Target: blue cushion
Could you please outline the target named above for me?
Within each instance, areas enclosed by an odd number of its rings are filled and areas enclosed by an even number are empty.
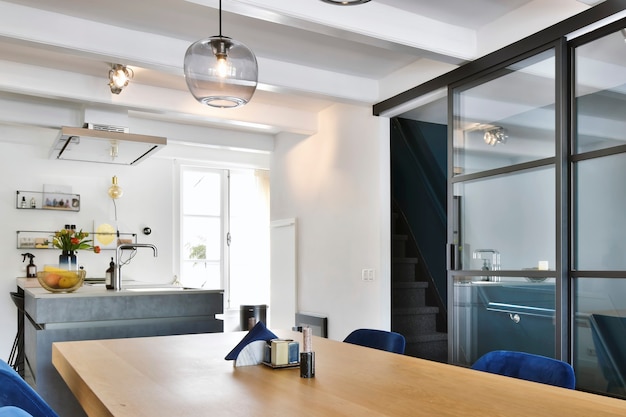
[[[245,346],[254,341],[260,340],[267,341],[278,338],[274,333],[267,329],[263,322],[259,321],[233,349],[228,354],[225,358],[227,360],[236,360],[239,353]]]
[[[58,417],[55,411],[41,398],[37,392],[30,387],[19,375],[19,374],[4,361],[0,359],[0,406],[15,406],[21,408],[35,417]]]
[[[3,406],[5,407],[0,407],[0,417],[34,417],[29,413],[28,413],[22,409],[17,407],[11,406]]]
[[[472,365],[472,369],[483,371],[556,386],[573,389],[575,388],[575,375],[572,366],[566,362],[543,356],[520,352],[499,350],[490,352],[484,355],[480,358]]]
[[[344,339],[344,342],[372,348],[391,352],[395,353],[404,354],[406,343],[404,336],[399,333],[381,330],[371,329],[356,329]]]

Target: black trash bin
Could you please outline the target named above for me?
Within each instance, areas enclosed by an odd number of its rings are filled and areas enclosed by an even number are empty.
[[[260,321],[266,324],[266,317],[267,305],[241,305],[240,320],[240,328],[245,331],[249,330],[250,326],[255,324]],[[253,324],[251,319],[255,319],[254,320]]]

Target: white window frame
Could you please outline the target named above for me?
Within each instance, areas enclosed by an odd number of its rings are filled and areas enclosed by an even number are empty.
[[[239,305],[231,306],[230,248],[228,243],[228,239],[230,232],[230,174],[232,170],[238,170],[243,168],[239,167],[220,166],[219,167],[202,164],[192,163],[177,161],[174,176],[177,189],[177,204],[175,204],[174,211],[175,232],[174,237],[175,250],[174,269],[178,271],[178,275],[184,282],[184,277],[181,276],[182,266],[184,255],[184,249],[182,246],[182,239],[183,221],[182,174],[184,170],[203,170],[209,172],[217,172],[221,174],[221,247],[220,280],[222,288],[224,291],[224,311],[233,310],[239,310]],[[255,167],[245,167],[242,169],[260,169]]]

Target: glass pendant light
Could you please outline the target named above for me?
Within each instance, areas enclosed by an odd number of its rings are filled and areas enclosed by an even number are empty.
[[[321,0],[321,1],[332,4],[339,5],[354,5],[363,4],[368,2],[371,0]]]
[[[228,37],[222,36],[221,21],[222,9],[220,0],[219,5],[219,35],[200,40],[190,45],[186,52],[184,60],[184,70],[186,83],[191,94],[201,103],[212,107],[225,108],[239,107],[248,103],[256,90],[258,77],[258,67],[256,58],[252,51],[241,43]]]

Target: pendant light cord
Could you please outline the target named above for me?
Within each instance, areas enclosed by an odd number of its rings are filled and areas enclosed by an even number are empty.
[[[115,199],[112,199],[112,200],[114,207],[115,225],[116,232],[116,236],[118,240],[119,241],[120,235],[117,212],[117,207]],[[117,243],[119,244],[119,242]]]
[[[223,1],[219,0],[219,37],[222,38],[222,2]]]
[[[117,222],[118,219],[117,214],[117,208],[115,199],[112,199],[112,201],[114,205],[114,211],[115,221]]]

